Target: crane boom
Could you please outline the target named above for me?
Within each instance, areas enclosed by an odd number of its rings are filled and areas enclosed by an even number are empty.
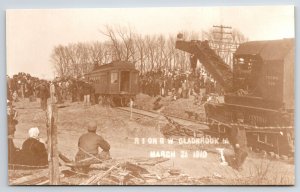
[[[176,42],[176,48],[183,51],[187,52],[191,54],[199,60],[205,68],[212,76],[223,88],[226,92],[231,92],[233,88],[233,74],[229,66],[216,54],[214,50],[212,50],[209,46],[208,41],[186,41],[178,39]]]

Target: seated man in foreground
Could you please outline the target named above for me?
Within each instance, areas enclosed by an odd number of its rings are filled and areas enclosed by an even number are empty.
[[[83,170],[87,170],[88,169],[90,164],[88,162],[93,162],[96,160],[106,160],[110,159],[110,153],[109,155],[110,146],[108,142],[104,140],[101,136],[96,133],[97,127],[97,123],[94,121],[92,121],[87,124],[88,133],[83,134],[79,139],[78,144],[78,151],[75,157],[75,161],[78,165],[79,164],[85,161],[88,161],[85,166],[81,166]],[[103,150],[100,154],[99,152],[99,147]]]

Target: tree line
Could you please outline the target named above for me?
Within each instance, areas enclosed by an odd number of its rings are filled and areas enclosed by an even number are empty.
[[[71,43],[67,45],[58,45],[54,47],[51,56],[51,61],[54,67],[57,76],[62,77],[79,77],[92,70],[95,66],[105,64],[115,60],[119,60],[128,61],[134,63],[136,68],[142,73],[159,69],[165,69],[169,71],[176,69],[180,69],[184,71],[189,69],[190,61],[189,63],[190,56],[188,53],[175,49],[176,36],[175,34],[166,36],[161,34],[151,35],[143,35],[136,33],[131,27],[113,26],[107,25],[99,32],[106,37],[106,41],[85,42]],[[214,40],[210,30],[203,32],[182,32],[187,40],[191,39]],[[232,40],[237,44],[246,41],[246,38],[238,31],[236,29],[232,36]]]

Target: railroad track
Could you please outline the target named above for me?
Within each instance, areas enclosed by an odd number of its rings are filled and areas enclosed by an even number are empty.
[[[133,108],[132,111],[132,113],[140,115],[145,116],[152,118],[156,118],[160,115],[165,116],[177,122],[182,125],[186,126],[190,126],[197,127],[200,129],[204,130],[208,129],[208,126],[203,122],[192,120],[183,118],[170,115],[166,115],[162,113],[160,114],[154,111],[145,110]],[[130,112],[130,108],[128,107],[115,107],[118,109],[124,111]],[[166,122],[168,121],[166,120],[165,120]]]
[[[206,123],[207,122],[200,122],[195,120],[185,119],[183,118],[170,115],[160,114],[154,111],[145,110],[133,108],[131,113],[137,114],[142,116],[146,116],[152,118],[156,118],[160,115],[165,116],[171,119],[184,126],[188,127],[189,130],[194,131],[199,131],[203,133],[204,135],[208,134],[209,136],[209,128]],[[252,154],[252,157],[257,158],[257,157],[264,158],[273,159],[285,162],[290,162],[293,157],[291,158],[285,159],[288,157],[279,157],[279,155],[275,154],[270,156],[270,155],[266,153],[266,151],[261,150],[255,151],[250,148],[249,149],[248,153]],[[128,107],[116,107],[116,109],[122,110],[130,113],[130,108]],[[168,122],[165,118],[164,121]]]

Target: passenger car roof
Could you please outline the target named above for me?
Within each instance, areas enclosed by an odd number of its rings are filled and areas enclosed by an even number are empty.
[[[94,73],[102,71],[117,69],[118,71],[119,69],[126,70],[136,70],[134,64],[126,61],[113,61],[113,62],[106,64],[101,65],[94,68],[90,73]]]

